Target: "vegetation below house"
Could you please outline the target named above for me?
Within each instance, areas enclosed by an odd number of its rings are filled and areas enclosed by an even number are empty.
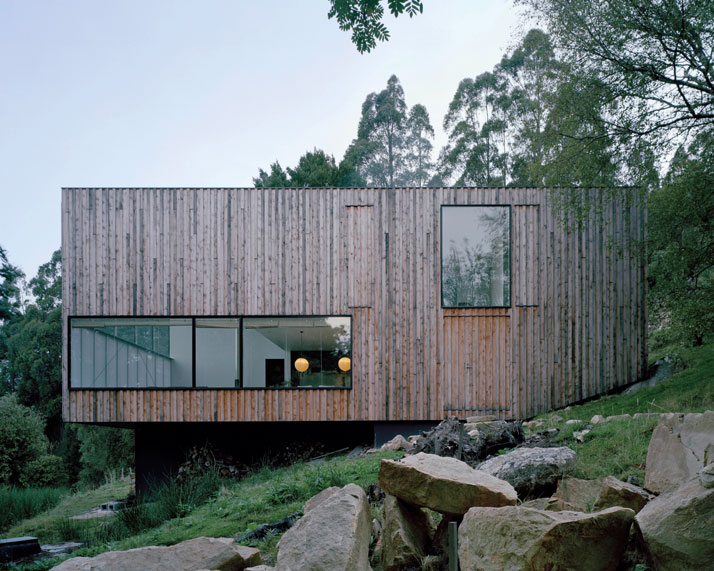
[[[273,469],[266,465],[255,469],[243,480],[220,480],[210,475],[183,485],[174,484],[156,491],[151,501],[107,518],[76,520],[67,519],[109,500],[125,497],[130,488],[127,481],[106,485],[96,490],[67,497],[51,510],[16,525],[7,531],[6,536],[35,535],[43,542],[67,540],[85,540],[89,545],[75,555],[95,555],[108,549],[119,550],[151,545],[168,545],[199,536],[243,536],[263,524],[278,521],[295,512],[302,512],[305,500],[325,488],[354,482],[366,489],[376,481],[381,458],[399,458],[400,452],[381,452],[357,457],[342,456],[333,460],[316,463],[299,463],[288,467]],[[560,431],[556,438],[558,445],[568,445],[578,453],[573,477],[592,479],[610,474],[625,481],[630,475],[642,482],[644,475],[644,463],[651,432],[657,421],[655,417],[635,420],[615,420],[595,426],[583,443],[575,442],[572,433],[581,427],[564,424],[569,419],[588,421],[595,415],[604,416],[653,412],[698,412],[714,409],[714,343],[690,349],[675,347],[688,368],[658,385],[630,395],[612,395],[542,416],[547,426],[558,426]],[[261,551],[268,562],[274,562],[279,533],[254,543]],[[46,562],[25,569],[45,569],[51,566]],[[555,413],[563,419],[557,422],[554,418]]]

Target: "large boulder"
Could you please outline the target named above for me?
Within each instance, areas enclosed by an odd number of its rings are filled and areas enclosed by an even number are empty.
[[[427,507],[438,512],[459,515],[463,514],[472,506],[496,506],[516,505],[517,494],[511,485],[504,481],[472,468],[465,463],[453,458],[436,456],[431,454],[420,453],[415,455],[406,457],[400,461],[382,460],[379,475],[379,485],[387,493],[397,497],[408,503],[421,507]]]
[[[574,468],[576,457],[576,453],[568,447],[559,447],[555,448],[519,448],[503,455],[497,456],[479,465],[477,469],[510,483],[516,490],[520,498],[528,498],[549,495],[555,490],[558,480]]]
[[[427,554],[429,547],[432,524],[431,520],[427,513],[422,509],[403,502],[394,496],[388,494],[385,498],[383,509],[382,566],[385,571],[396,571],[413,566],[418,567],[421,561]]]
[[[366,571],[370,569],[368,558],[372,525],[369,506],[365,492],[356,484],[348,484],[343,488],[330,494],[314,506],[283,535],[278,545],[276,571],[296,571],[302,569],[310,569],[314,571]]]
[[[557,483],[557,488],[554,494],[547,501],[546,505],[543,509],[551,511],[569,511],[592,512],[599,497],[602,486],[602,479],[588,480],[573,478],[564,478]],[[533,503],[533,508],[537,505]]]
[[[613,508],[590,514],[569,511],[551,512],[522,507],[504,507],[500,508],[472,508],[465,515],[458,532],[460,567],[462,571],[475,571],[532,570],[539,569],[592,571],[615,570],[626,545],[634,512],[626,508]]]
[[[714,488],[704,488],[697,477],[681,486],[654,499],[637,514],[636,519],[649,552],[652,556],[658,570],[705,569],[714,569],[714,492]]]
[[[153,546],[122,551],[112,551],[103,553],[94,557],[78,557],[69,559],[54,568],[61,571],[111,571],[137,569],[150,569],[160,571],[193,571],[201,569],[217,569],[223,571],[241,571],[249,567],[261,564],[262,560],[258,549],[234,544],[234,538],[217,538],[199,537],[171,546]]]
[[[610,507],[626,507],[632,509],[635,513],[639,513],[654,496],[638,486],[622,481],[612,476],[608,476],[603,479],[597,500],[594,505],[594,510],[601,510]]]
[[[703,413],[680,414],[674,413],[662,414],[650,440],[646,462],[645,488],[655,493],[662,493],[688,481],[700,470],[708,464],[714,462],[714,410]]]

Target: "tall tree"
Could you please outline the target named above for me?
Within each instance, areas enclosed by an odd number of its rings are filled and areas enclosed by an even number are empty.
[[[392,75],[389,79],[386,88],[380,92],[368,94],[362,106],[362,112],[358,128],[358,134],[345,155],[357,168],[370,186],[392,187],[401,182],[400,177],[403,173],[403,152],[406,134],[407,108],[401,84],[396,76]]]
[[[432,141],[435,134],[429,118],[429,114],[424,106],[416,103],[409,112],[406,126],[405,163],[405,184],[420,187],[425,186],[431,178],[433,173],[433,163],[431,157],[433,146]]]
[[[381,0],[330,0],[330,9],[328,13],[328,18],[335,18],[341,30],[352,32],[352,41],[360,53],[369,52],[376,47],[376,41],[387,41],[389,37],[389,31],[383,22],[384,8]],[[404,13],[408,14],[410,18],[423,11],[422,0],[387,0],[388,7],[391,14],[396,17]]]
[[[612,113],[602,118],[603,125],[613,134],[643,136],[659,132],[658,144],[662,144],[665,138],[681,132],[704,128],[714,122],[714,2],[698,0],[636,0],[625,2],[613,0],[519,0],[531,7],[545,23],[576,74],[597,77],[611,89],[613,99],[618,105]]]
[[[24,276],[23,272],[18,268],[10,264],[7,258],[6,252],[0,245],[0,322],[10,318],[18,314],[21,308],[21,293],[20,282]]]
[[[453,179],[457,185],[472,184],[490,185],[495,184],[506,184],[507,176],[507,146],[505,113],[510,104],[510,98],[507,92],[507,83],[501,74],[486,72],[473,79],[467,78],[461,81],[451,102],[444,120],[444,127],[449,137],[449,142],[441,152],[440,163],[442,174],[447,178]]]

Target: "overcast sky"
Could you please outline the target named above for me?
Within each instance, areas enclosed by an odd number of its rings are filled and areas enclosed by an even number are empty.
[[[437,133],[435,149],[446,142],[441,123],[459,81],[491,69],[527,29],[510,0],[425,0],[425,12],[412,20],[386,18],[392,40],[361,56],[333,20],[327,20],[328,0],[225,0],[0,0],[0,241],[11,261],[31,277],[60,245],[60,189],[65,186],[154,187],[181,186],[250,186],[258,171],[278,159],[283,166],[294,166],[305,151],[320,147],[339,161],[356,133],[362,101],[369,92],[383,90],[391,73],[400,78],[408,105],[425,104]]]

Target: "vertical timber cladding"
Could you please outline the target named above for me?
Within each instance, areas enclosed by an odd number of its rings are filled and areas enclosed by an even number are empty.
[[[525,417],[609,390],[636,379],[645,368],[644,264],[635,254],[630,241],[643,239],[644,221],[639,208],[625,208],[593,191],[591,198],[602,205],[603,221],[590,220],[581,228],[568,230],[554,212],[548,191],[537,189],[442,188],[438,189],[63,189],[63,315],[352,315],[353,328],[353,390],[67,390],[67,334],[64,330],[64,417],[79,422],[338,420],[438,420],[447,415],[464,416],[486,412],[505,417]],[[504,308],[441,308],[440,206],[454,204],[510,205],[511,212],[511,306]]]

